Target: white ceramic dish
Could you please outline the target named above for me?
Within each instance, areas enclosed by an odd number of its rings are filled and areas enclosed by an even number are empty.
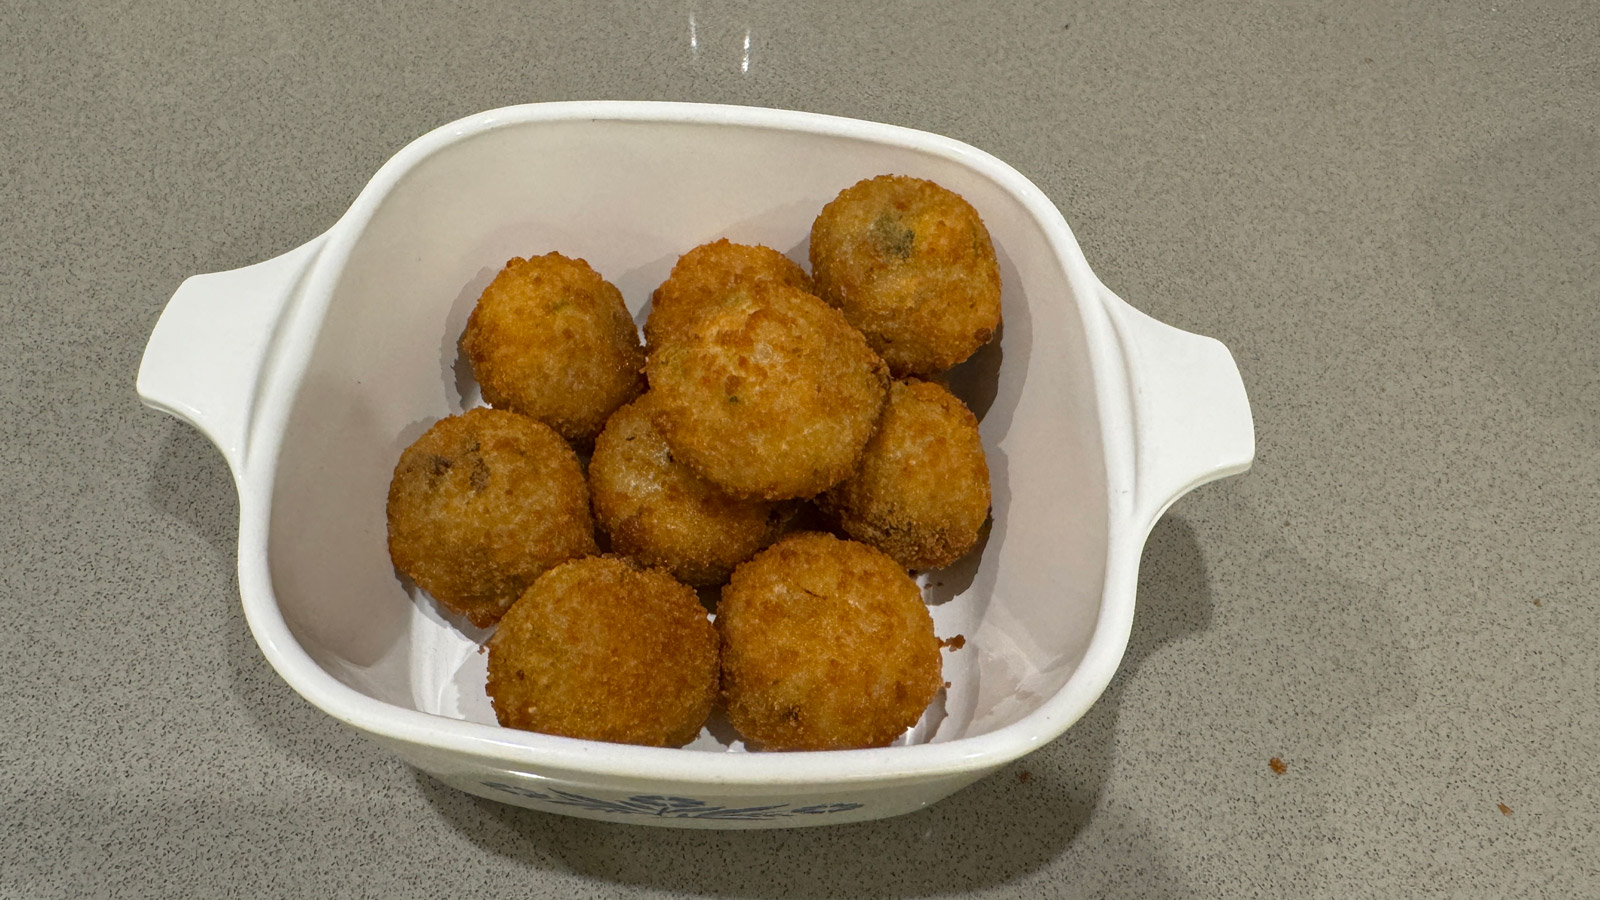
[[[240,586],[249,625],[271,665],[306,699],[446,783],[495,800],[584,817],[691,827],[775,827],[849,822],[904,813],[930,804],[1063,733],[1103,692],[1125,648],[1133,613],[1136,569],[1147,532],[1171,502],[1200,483],[1249,468],[1255,441],[1241,378],[1222,344],[1157,323],[1116,298],[1091,272],[1064,220],[1044,194],[1009,166],[963,143],[898,127],[794,112],[686,104],[583,102],[523,106],[486,112],[432,131],[390,159],[331,230],[284,256],[240,270],[190,278],[177,290],[152,334],[138,378],[141,399],[198,427],[226,456],[240,492]],[[604,744],[500,729],[483,694],[482,633],[441,617],[429,599],[408,594],[387,559],[383,513],[388,479],[400,451],[434,420],[478,402],[468,368],[457,364],[456,341],[477,295],[507,258],[555,249],[585,258],[621,290],[637,314],[680,253],[715,237],[772,245],[803,261],[810,223],[824,203],[856,180],[890,171],[930,178],[964,195],[987,221],[1003,268],[1005,325],[999,340],[959,369],[953,384],[981,417],[995,493],[993,528],[978,553],[930,579],[926,589],[940,635],[964,634],[966,648],[945,654],[949,690],[895,747],[828,753],[746,753],[711,730],[682,751]]]

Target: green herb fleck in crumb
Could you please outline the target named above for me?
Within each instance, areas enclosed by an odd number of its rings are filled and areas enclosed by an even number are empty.
[[[882,213],[872,224],[869,229],[870,237],[884,255],[904,260],[910,257],[914,244],[914,232],[890,213]]]

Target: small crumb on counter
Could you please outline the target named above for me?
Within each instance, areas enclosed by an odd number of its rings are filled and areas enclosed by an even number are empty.
[[[1288,768],[1285,762],[1281,759],[1277,757],[1272,757],[1269,761],[1269,767],[1274,774],[1279,775],[1285,774]]]
[[[1510,807],[1503,803],[1499,803],[1497,806],[1501,813],[1506,816],[1510,816],[1514,813]]]
[[[1027,783],[1031,777],[1031,772],[1024,770],[1019,772],[1017,778],[1019,783]]]
[[[953,650],[959,650],[963,648],[966,642],[963,635],[958,634],[948,639],[941,639],[939,642],[941,646]]]
[[[1535,598],[1531,601],[1534,606],[1538,607],[1542,607],[1542,602],[1539,598]]]

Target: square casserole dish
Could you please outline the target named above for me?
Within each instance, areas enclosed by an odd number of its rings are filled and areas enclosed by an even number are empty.
[[[747,828],[841,823],[906,813],[934,802],[1062,734],[1104,691],[1128,642],[1140,552],[1151,527],[1172,501],[1203,482],[1248,469],[1254,453],[1253,422],[1237,367],[1221,343],[1160,324],[1116,298],[1092,273],[1063,218],[1045,195],[1010,166],[964,143],[905,128],[798,112],[678,103],[581,102],[526,105],[485,112],[433,130],[390,159],[331,230],[283,256],[239,270],[190,278],[178,288],[152,333],[137,381],[142,401],[197,426],[226,456],[240,496],[239,565],[243,610],[263,653],[288,684],[313,704],[443,782],[494,800],[583,817],[684,827]],[[585,259],[620,289],[637,318],[680,254],[717,237],[772,246],[803,262],[812,219],[845,186],[885,172],[929,178],[963,195],[986,220],[1002,270],[1004,321],[1000,336],[952,374],[952,386],[980,418],[993,483],[993,524],[979,548],[952,568],[926,576],[925,592],[940,636],[964,635],[965,648],[944,654],[948,687],[917,726],[889,748],[812,753],[748,753],[714,726],[685,750],[613,745],[500,728],[483,691],[482,633],[449,619],[395,575],[386,551],[385,493],[398,454],[435,420],[480,402],[455,345],[476,298],[506,259],[554,250]]]

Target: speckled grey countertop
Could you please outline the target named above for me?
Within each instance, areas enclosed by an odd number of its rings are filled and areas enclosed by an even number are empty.
[[[1152,2],[868,4],[860,10],[768,2],[328,5],[260,2],[7,4],[0,16],[0,496],[0,897],[580,896],[1541,897],[1600,897],[1600,121],[1600,19],[1584,0],[1400,3]],[[1014,165],[1057,201],[1100,277],[1141,309],[1233,348],[1254,403],[1260,453],[1252,473],[1202,488],[1172,508],[1145,550],[1132,643],[1113,687],[1066,737],[925,812],[877,823],[794,832],[688,833],[592,823],[496,805],[442,788],[317,712],[281,683],[255,648],[237,606],[236,501],[224,462],[193,430],[136,403],[133,375],[157,314],[181,278],[273,257],[326,229],[388,155],[433,126],[500,104],[574,98],[686,99],[805,109],[907,125],[970,141]]]

